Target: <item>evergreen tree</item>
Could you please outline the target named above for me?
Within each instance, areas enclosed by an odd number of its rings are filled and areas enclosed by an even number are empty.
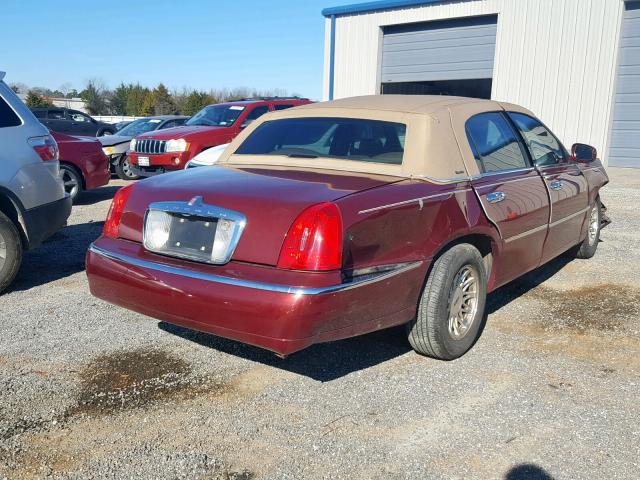
[[[181,113],[184,115],[192,116],[204,107],[210,104],[215,103],[215,99],[210,95],[204,92],[193,91],[187,98],[185,105]]]
[[[134,87],[132,84],[126,85],[122,83],[112,92],[111,101],[111,112],[116,115],[127,115],[127,104],[129,96]]]
[[[27,106],[31,108],[46,107],[52,107],[53,105],[51,101],[47,98],[35,91],[30,90],[27,95],[25,102]]]
[[[149,93],[149,89],[143,87],[139,84],[135,84],[137,85],[133,85],[127,97],[126,106],[126,115],[133,116],[138,116],[142,115],[144,103],[148,93]]]
[[[108,106],[104,89],[96,80],[89,80],[85,89],[79,96],[84,100],[86,110],[93,115],[102,115],[108,113]]]
[[[165,86],[161,82],[153,92],[154,102],[154,113],[157,115],[161,115],[170,114],[175,112],[175,105],[171,96],[169,92]]]
[[[155,97],[154,92],[147,90],[147,92],[142,105],[139,115],[145,116],[149,116],[154,115],[155,111],[154,109],[156,101]]]

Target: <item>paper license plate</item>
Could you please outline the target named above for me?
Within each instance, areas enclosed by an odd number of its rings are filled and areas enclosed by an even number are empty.
[[[138,165],[141,166],[150,166],[150,161],[149,157],[145,156],[139,156],[138,159]]]

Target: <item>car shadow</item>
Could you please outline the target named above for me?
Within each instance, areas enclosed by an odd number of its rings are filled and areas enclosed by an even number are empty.
[[[208,334],[188,329],[161,321],[158,326],[161,330],[197,344],[252,361],[305,376],[321,382],[326,382],[337,379],[354,372],[372,367],[407,353],[411,350],[406,338],[403,326],[391,328],[352,338],[315,345],[282,359],[273,353],[260,348]]]
[[[100,221],[66,226],[38,247],[25,253],[22,265],[14,283],[6,292],[27,290],[31,288],[49,283],[85,270],[85,254],[90,244],[101,235],[104,222]]]
[[[326,382],[337,379],[351,373],[371,367],[403,355],[411,350],[403,326],[382,330],[361,336],[327,343],[317,344],[283,359],[268,351],[249,345],[209,334],[188,329],[164,322],[159,322],[158,327],[164,331],[200,345],[249,360],[309,377],[317,381]],[[566,265],[574,259],[569,256],[561,256],[490,294],[487,299],[487,312],[484,317],[481,329],[485,327],[487,316],[503,307],[555,275]]]
[[[74,203],[74,207],[77,206],[94,205],[93,204],[112,199],[115,194],[122,186],[115,186],[109,185],[91,190],[83,191],[81,195],[76,200]]]
[[[492,314],[521,296],[527,293],[552,277],[575,258],[567,254],[556,258],[530,272],[503,286],[489,294],[487,298],[487,314]]]
[[[508,471],[503,479],[508,480],[553,480],[552,475],[537,465],[533,464],[519,464]]]

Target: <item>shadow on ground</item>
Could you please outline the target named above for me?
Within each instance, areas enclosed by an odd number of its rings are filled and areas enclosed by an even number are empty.
[[[165,322],[159,322],[158,327],[167,332],[206,347],[211,348],[270,366],[300,374],[322,382],[331,381],[356,371],[368,368],[405,354],[411,350],[403,326],[384,330],[353,338],[315,345],[282,359],[267,351],[253,346],[176,326]],[[560,271],[572,258],[568,256],[557,258],[489,295],[487,302],[487,313],[491,314],[539,285]]]
[[[80,196],[75,202],[74,206],[78,206],[91,205],[107,200],[111,200],[115,194],[122,186],[113,186],[109,185],[109,186],[102,187],[97,189],[85,191]]]
[[[521,464],[510,469],[505,476],[505,480],[553,480],[552,476],[542,468],[534,464]]]
[[[167,332],[206,347],[215,349],[226,353],[309,377],[317,381],[326,382],[342,377],[353,372],[365,369],[395,358],[410,351],[403,327],[392,328],[349,339],[314,345],[283,359],[266,350],[219,337],[191,330],[160,321],[159,328]]]
[[[9,291],[22,291],[67,277],[85,269],[85,255],[89,245],[102,234],[103,221],[67,226],[57,233],[36,249],[26,252],[21,268],[15,281]]]

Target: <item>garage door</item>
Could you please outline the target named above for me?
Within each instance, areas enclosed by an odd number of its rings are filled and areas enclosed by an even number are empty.
[[[404,84],[410,90],[420,84],[447,86],[454,89],[466,88],[474,83],[469,81],[484,79],[488,80],[492,79],[495,53],[497,22],[497,16],[483,16],[441,21],[385,27],[382,50],[381,79],[383,93],[431,93],[414,91],[400,92],[395,84]],[[463,92],[435,92],[464,95]]]
[[[609,165],[632,167],[640,168],[640,2],[626,3],[621,39],[616,87],[614,101],[613,120],[609,156]]]

